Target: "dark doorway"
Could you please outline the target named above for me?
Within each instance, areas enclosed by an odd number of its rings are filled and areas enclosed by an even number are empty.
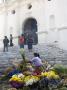
[[[36,45],[38,42],[38,36],[36,32],[37,32],[37,22],[34,18],[30,18],[25,21],[23,31],[24,29],[25,42],[25,44],[27,44],[27,40],[30,35],[33,40],[33,44]]]

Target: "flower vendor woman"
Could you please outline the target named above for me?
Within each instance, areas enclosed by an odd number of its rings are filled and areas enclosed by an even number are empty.
[[[34,56],[32,60],[30,61],[32,65],[33,65],[35,69],[34,73],[40,74],[43,70],[44,68],[43,69],[43,64],[41,59],[39,53],[34,53]]]

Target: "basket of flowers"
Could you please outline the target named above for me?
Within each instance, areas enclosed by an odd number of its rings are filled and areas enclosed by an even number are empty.
[[[16,88],[16,89],[20,88],[24,86],[24,75],[23,74],[19,74],[17,75],[13,75],[11,79],[9,81],[12,87]]]
[[[16,88],[17,89],[23,87],[24,84],[20,82],[15,81],[11,81],[10,83],[12,87]]]

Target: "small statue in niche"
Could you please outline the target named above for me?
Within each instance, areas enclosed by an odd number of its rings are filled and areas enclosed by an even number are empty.
[[[32,7],[32,5],[30,4],[28,4],[28,9],[31,9]]]

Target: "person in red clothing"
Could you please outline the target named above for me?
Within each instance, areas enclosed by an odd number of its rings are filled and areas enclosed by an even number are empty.
[[[24,48],[24,36],[23,33],[20,37],[19,35],[19,42],[20,48]]]

